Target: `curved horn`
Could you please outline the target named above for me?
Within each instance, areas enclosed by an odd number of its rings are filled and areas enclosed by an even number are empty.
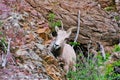
[[[79,9],[78,16],[78,23],[76,36],[74,40],[74,42],[76,42],[78,38],[78,36],[80,32],[80,11]]]
[[[70,28],[66,31],[67,33],[66,38],[70,38],[69,37],[73,29],[77,28],[76,27],[72,27]]]
[[[67,32],[72,31],[74,29],[76,29],[76,27],[72,27],[68,29]]]

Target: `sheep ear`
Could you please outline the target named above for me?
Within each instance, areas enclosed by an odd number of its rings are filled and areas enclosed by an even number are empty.
[[[55,31],[58,32],[59,30],[59,29],[56,25],[55,27]]]

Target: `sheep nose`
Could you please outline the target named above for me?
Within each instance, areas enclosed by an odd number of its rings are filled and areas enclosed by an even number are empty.
[[[54,44],[54,47],[58,47],[59,45],[58,44]]]
[[[58,44],[54,44],[54,47],[55,49],[59,49],[60,47]]]

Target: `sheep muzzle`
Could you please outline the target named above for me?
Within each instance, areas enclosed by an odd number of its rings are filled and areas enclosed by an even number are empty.
[[[56,44],[53,45],[53,46],[55,50],[58,50],[62,47]]]

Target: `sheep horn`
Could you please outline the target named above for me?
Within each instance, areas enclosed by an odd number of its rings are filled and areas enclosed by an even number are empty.
[[[67,32],[72,31],[74,29],[76,29],[76,27],[72,27],[68,29]]]

